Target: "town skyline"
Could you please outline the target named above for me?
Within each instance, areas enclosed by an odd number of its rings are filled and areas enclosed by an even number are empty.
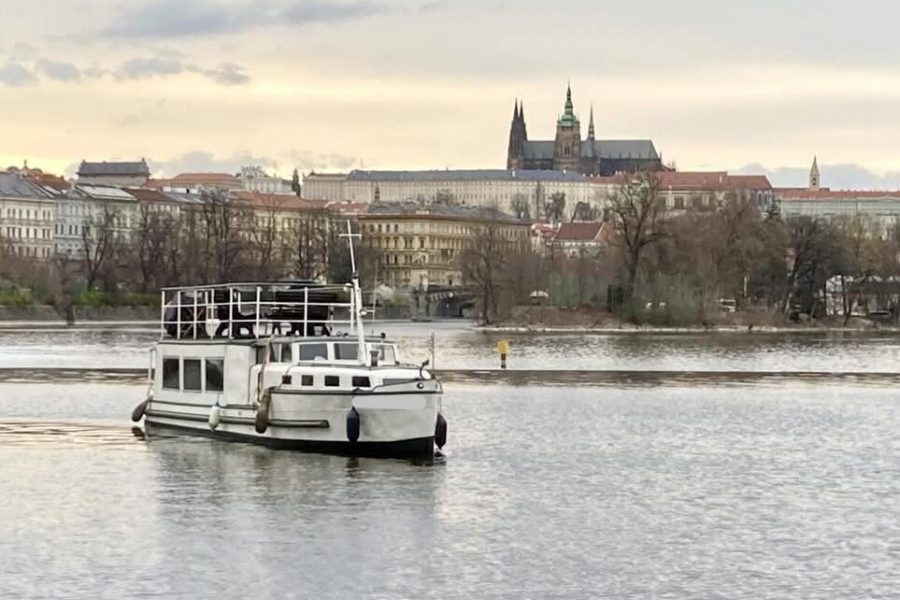
[[[576,113],[584,123],[593,104],[598,138],[652,138],[666,163],[674,161],[680,170],[719,170],[766,174],[777,187],[804,184],[813,156],[818,155],[824,184],[836,188],[900,188],[900,118],[893,109],[900,91],[896,50],[882,40],[895,6],[861,12],[864,24],[846,32],[834,2],[797,2],[787,8],[768,1],[740,8],[720,7],[708,12],[704,2],[680,3],[677,9],[656,1],[644,9],[569,1],[550,11],[531,1],[509,6],[468,2],[302,2],[273,0],[254,10],[249,3],[201,1],[184,7],[168,0],[80,5],[46,0],[16,3],[8,16],[10,36],[0,45],[0,112],[4,137],[0,166],[28,164],[70,175],[81,160],[149,160],[154,173],[166,177],[187,171],[237,171],[244,164],[258,164],[285,177],[293,170],[503,168],[513,101],[523,100],[531,137],[550,138],[563,105],[566,82],[571,81]],[[597,19],[573,20],[575,14],[597,14]]]

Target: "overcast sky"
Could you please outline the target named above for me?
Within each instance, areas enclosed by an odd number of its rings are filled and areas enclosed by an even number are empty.
[[[900,45],[897,41],[900,2],[868,0],[757,0],[737,3],[718,0],[561,0],[554,2],[530,0],[0,0],[0,164],[29,164],[65,172],[82,159],[148,159],[156,176],[188,170],[233,170],[250,161],[287,175],[294,169],[504,167],[513,98],[523,98],[530,138],[551,138],[568,79],[585,129],[592,101],[598,138],[652,138],[665,159],[682,169],[724,169],[771,173],[775,184],[803,184],[814,153],[818,155],[824,185],[900,188]]]

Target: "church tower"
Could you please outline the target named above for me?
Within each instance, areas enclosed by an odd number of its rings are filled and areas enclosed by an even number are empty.
[[[559,170],[578,170],[580,163],[581,149],[580,122],[574,113],[570,85],[568,85],[563,115],[558,118],[554,149],[553,168]]]
[[[820,190],[820,175],[819,170],[817,164],[817,157],[814,156],[814,160],[810,171],[809,178],[809,190],[816,191]]]
[[[519,169],[524,168],[524,150],[527,139],[527,132],[524,117],[524,106],[516,100],[514,104],[514,111],[510,129],[507,165],[507,169]]]

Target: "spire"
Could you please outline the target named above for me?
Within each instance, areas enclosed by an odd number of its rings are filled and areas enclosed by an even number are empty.
[[[588,140],[594,140],[595,136],[594,122],[593,111],[593,105],[591,104],[590,108],[590,112],[588,132]]]
[[[514,107],[513,120],[514,122],[518,120],[519,118],[519,113],[518,108],[519,104],[518,103],[518,99],[514,99]]]
[[[520,120],[524,123],[524,101],[520,101],[519,104],[519,116]]]
[[[567,89],[565,107],[565,115],[573,115],[573,105],[571,95],[571,87],[569,82],[567,85]]]
[[[817,158],[815,155],[809,176],[809,190],[820,190],[820,175],[817,163]]]

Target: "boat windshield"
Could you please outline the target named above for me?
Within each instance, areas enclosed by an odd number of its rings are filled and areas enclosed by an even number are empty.
[[[378,359],[381,364],[397,364],[397,360],[395,350],[393,345],[383,344],[375,344],[372,348],[378,351]]]

